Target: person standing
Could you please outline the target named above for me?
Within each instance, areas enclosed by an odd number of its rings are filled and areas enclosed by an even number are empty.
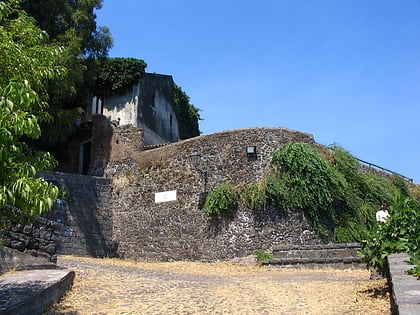
[[[376,216],[376,221],[379,222],[385,223],[387,218],[390,216],[389,212],[389,208],[387,203],[383,203],[379,211],[377,211]]]

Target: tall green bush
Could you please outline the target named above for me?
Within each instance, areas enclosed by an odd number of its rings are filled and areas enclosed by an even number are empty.
[[[390,254],[395,253],[404,252],[417,257],[420,253],[420,204],[411,198],[400,196],[390,208],[390,216],[385,223],[379,223],[369,239],[362,242],[362,248],[360,252],[363,260],[368,265],[383,270],[386,262],[386,257]]]

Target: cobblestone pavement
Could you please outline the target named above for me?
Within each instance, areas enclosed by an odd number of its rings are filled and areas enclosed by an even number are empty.
[[[224,263],[163,262],[155,263],[125,261],[114,259],[78,258],[66,256],[59,258],[59,264],[76,271],[76,279],[72,290],[57,304],[52,307],[46,314],[205,314],[390,314],[389,295],[387,291],[385,279],[369,280],[370,274],[367,270],[296,270],[236,265]]]

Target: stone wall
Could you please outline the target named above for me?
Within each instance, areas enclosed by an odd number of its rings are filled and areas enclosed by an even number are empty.
[[[318,239],[302,212],[280,213],[274,209],[258,212],[240,207],[232,218],[211,219],[200,211],[200,203],[203,194],[226,182],[238,185],[257,182],[262,179],[268,167],[271,155],[276,148],[289,141],[301,141],[314,144],[312,135],[282,128],[256,128],[223,132],[194,138],[140,153],[135,157],[138,169],[125,172],[126,180],[115,174],[113,182],[114,204],[114,239],[118,240],[117,252],[119,256],[129,258],[174,260],[199,260],[210,261],[248,255],[259,249],[267,249],[274,245],[319,243]],[[176,191],[176,201],[155,203],[155,193]],[[248,156],[246,150],[247,146],[256,146],[256,156]],[[196,168],[191,162],[191,155],[200,155],[200,163]],[[207,171],[207,183],[204,175]]]
[[[111,189],[109,180],[103,178],[61,173],[43,173],[41,176],[59,186],[65,193],[63,197],[56,202],[52,210],[44,216],[46,220],[50,221],[52,225],[57,227],[53,234],[54,238],[57,242],[56,254],[68,254],[97,257],[112,256],[114,249],[114,243],[112,239],[113,222],[112,209]]]
[[[14,224],[9,231],[3,231],[4,235],[2,239],[2,244],[7,247],[14,249],[21,252],[24,252],[33,256],[46,258],[52,262],[57,262],[57,250],[60,240],[60,236],[63,226],[61,223],[55,222],[39,216],[34,223],[22,224]]]
[[[51,212],[41,218],[45,226],[52,228],[46,233],[48,241],[54,241],[56,253],[82,255],[99,257],[116,255],[125,258],[159,260],[191,260],[212,261],[249,255],[260,249],[270,249],[274,246],[317,244],[321,242],[302,212],[284,212],[269,208],[259,211],[250,210],[240,204],[234,215],[220,219],[211,218],[201,212],[203,198],[208,192],[224,183],[239,185],[259,182],[268,170],[271,156],[276,148],[290,141],[302,141],[315,145],[312,135],[282,128],[258,128],[229,131],[198,137],[140,152],[141,136],[136,128],[118,129],[111,141],[110,161],[105,170],[105,178],[59,173],[46,173],[40,175],[62,188],[66,193],[54,206]],[[169,193],[171,202],[156,198],[156,193]],[[247,146],[256,147],[256,155],[247,155]],[[199,157],[198,166],[192,163],[192,156]],[[32,241],[24,239],[25,247]],[[34,225],[32,231],[40,229]],[[22,250],[32,250],[29,246]]]
[[[38,218],[31,224],[14,224],[9,231],[4,231],[5,236],[2,241],[5,246],[36,256],[48,258],[51,262],[56,262],[58,254],[67,254],[98,257],[114,256],[115,250],[115,243],[112,239],[113,224],[111,188],[109,179],[72,174],[50,172],[38,175],[55,184],[62,190],[63,194],[55,203],[51,211],[43,216]]]

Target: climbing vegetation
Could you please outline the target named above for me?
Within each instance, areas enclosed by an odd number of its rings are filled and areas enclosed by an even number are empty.
[[[368,174],[362,171],[358,160],[342,147],[335,145],[328,148],[310,145],[306,143],[292,142],[280,146],[273,154],[270,168],[262,182],[244,185],[237,187],[239,194],[230,197],[240,196],[240,202],[250,209],[263,210],[268,206],[283,211],[303,210],[316,231],[328,241],[341,242],[347,242],[360,241],[368,238],[377,225],[375,218],[375,214],[383,202],[392,203],[401,196],[406,196],[411,193],[407,183],[400,177],[395,176],[388,178],[375,174]],[[226,196],[218,191],[209,195],[212,199],[208,206],[215,205],[219,202],[225,205],[224,211],[217,212],[218,215],[225,212],[232,213],[234,209],[227,206],[236,204],[231,200],[230,204],[225,202]]]
[[[211,191],[207,197],[204,205],[203,212],[209,215],[219,217],[230,214],[233,212],[237,204],[237,191],[233,185],[229,184],[224,184]]]
[[[200,114],[200,110],[192,104],[190,102],[190,98],[178,85],[174,84],[174,110],[177,118],[179,131],[179,135],[181,140],[201,135],[200,134],[199,125],[199,120],[201,120]]]

